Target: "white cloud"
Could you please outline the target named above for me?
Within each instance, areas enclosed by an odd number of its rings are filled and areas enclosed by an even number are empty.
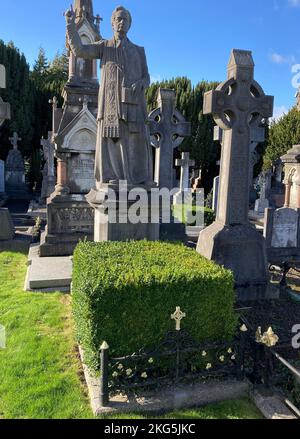
[[[275,119],[277,121],[283,116],[289,112],[289,110],[286,106],[282,105],[284,106],[275,106],[274,109],[273,119]]]
[[[300,7],[300,0],[288,0],[290,6],[293,7]]]
[[[270,59],[273,63],[278,64],[282,64],[286,63],[289,64],[293,64],[297,61],[296,60],[295,56],[291,55],[285,56],[280,54],[276,52],[272,52],[270,55]]]

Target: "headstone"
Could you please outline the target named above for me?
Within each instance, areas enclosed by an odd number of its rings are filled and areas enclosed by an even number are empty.
[[[41,138],[41,145],[43,148],[43,152],[45,163],[42,174],[43,174],[43,178],[41,194],[41,202],[45,202],[48,197],[54,192],[55,188],[55,179],[54,158],[55,146],[52,141],[52,132],[48,132],[48,139]]]
[[[181,167],[180,190],[174,197],[174,201],[173,199],[175,205],[179,204],[184,204],[186,199],[187,200],[190,198],[191,194],[191,190],[189,184],[189,173],[190,167],[191,167],[195,166],[195,162],[194,160],[190,160],[190,154],[187,152],[183,152],[182,155],[181,159],[176,160],[176,166]],[[190,201],[191,203],[191,198]]]
[[[18,142],[22,140],[15,131],[13,135],[9,139],[14,149],[10,150],[6,160],[5,169],[6,191],[9,197],[17,199],[28,198],[28,188],[25,181],[25,169],[24,160],[21,152],[18,148]]]
[[[10,105],[9,103],[5,103],[0,96],[0,127],[1,127],[5,120],[10,119],[11,116],[10,111]],[[5,68],[4,66],[0,64],[0,89],[2,88],[6,88],[6,73]]]
[[[218,176],[214,178],[213,191],[212,209],[216,214],[217,211],[218,203],[219,189],[220,177]]]
[[[93,240],[94,232],[94,211],[87,201],[86,196],[95,184],[95,156],[97,133],[97,120],[99,85],[96,59],[85,59],[79,54],[71,49],[72,39],[69,35],[66,42],[69,58],[69,75],[63,91],[64,104],[60,109],[57,97],[51,99],[52,109],[52,138],[55,145],[55,156],[57,160],[57,172],[56,185],[53,191],[53,166],[50,145],[50,162],[48,162],[47,171],[48,179],[43,191],[43,199],[47,198],[47,228],[41,239],[40,252],[41,257],[54,256],[71,256],[79,240]],[[74,27],[80,45],[93,45],[101,40],[99,23],[93,13],[93,0],[74,0]]]
[[[255,201],[255,212],[260,216],[264,216],[265,210],[266,209],[270,207],[270,203],[269,199],[271,192],[271,190],[272,176],[270,172],[264,172],[260,175],[259,179],[260,195],[259,199]]]
[[[181,113],[175,108],[176,98],[175,91],[168,89],[159,89],[157,102],[158,108],[153,111],[149,114],[150,130],[152,145],[156,148],[155,163],[155,174],[154,179],[160,188],[165,188],[172,190],[174,187],[173,171],[174,167],[174,150],[181,145],[185,137],[191,136],[191,123],[187,122]]]
[[[295,261],[299,261],[300,257],[300,230],[299,226],[300,222],[300,217],[299,210],[288,208],[274,209],[270,208],[266,210],[265,218],[264,235],[265,236],[268,255],[268,260],[270,264],[281,264],[284,262]]]
[[[4,208],[0,208],[0,241],[4,241],[13,239],[14,237],[14,228],[13,224],[9,210]]]
[[[0,160],[0,194],[4,194],[5,192],[5,166],[4,161]]]
[[[249,189],[251,128],[259,126],[262,120],[272,116],[274,98],[264,94],[261,88],[254,80],[254,64],[251,52],[240,50],[232,50],[228,68],[228,79],[218,86],[216,90],[206,93],[204,99],[204,114],[213,114],[216,124],[225,130],[224,135],[221,162],[219,203],[216,222],[201,232],[198,243],[197,251],[204,256],[233,271],[238,295],[242,296],[249,295],[255,297],[265,293],[269,280],[266,255],[265,240],[248,221],[249,199]]]

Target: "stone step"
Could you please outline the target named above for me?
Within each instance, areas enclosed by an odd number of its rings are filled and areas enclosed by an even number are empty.
[[[45,257],[43,258],[39,257],[39,243],[30,245],[30,248],[28,258],[28,267],[24,290],[29,291],[58,291],[69,292],[72,280],[72,257]]]

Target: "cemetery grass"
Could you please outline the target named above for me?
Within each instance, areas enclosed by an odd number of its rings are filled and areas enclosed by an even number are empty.
[[[82,373],[73,336],[73,323],[71,312],[70,296],[59,293],[48,294],[23,292],[23,286],[26,270],[27,256],[21,253],[0,252],[0,324],[5,326],[7,338],[6,349],[0,349],[0,419],[89,419],[93,418],[84,384],[82,380]],[[198,409],[178,411],[156,418],[161,419],[256,419],[263,418],[248,399],[236,401],[231,401]],[[126,415],[117,415],[104,418],[109,419],[143,419],[143,415],[134,413]]]
[[[80,380],[80,365],[76,352],[73,337],[73,325],[71,314],[70,297],[59,293],[49,294],[23,292],[27,258],[25,254],[17,253],[1,252],[0,257],[0,324],[6,327],[6,349],[0,349],[0,418],[13,419],[25,418],[34,419],[54,419],[87,418],[92,417],[87,396]]]

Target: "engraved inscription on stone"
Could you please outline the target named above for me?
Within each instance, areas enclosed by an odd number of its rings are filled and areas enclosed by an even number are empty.
[[[94,160],[92,155],[88,154],[80,154],[72,157],[69,162],[69,167],[68,171],[70,183],[70,188],[73,193],[87,193],[91,190],[95,183],[94,170]]]
[[[284,208],[277,210],[274,214],[273,230],[272,239],[272,247],[277,248],[297,248],[298,220],[298,214],[296,210]]]
[[[56,224],[56,228],[59,233],[92,233],[93,229],[94,217],[94,210],[91,208],[67,208],[63,209],[57,209],[53,215],[53,219]]]

